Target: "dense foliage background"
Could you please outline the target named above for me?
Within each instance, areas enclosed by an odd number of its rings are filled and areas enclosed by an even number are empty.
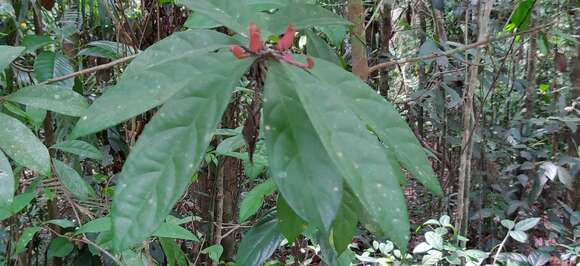
[[[578,265],[580,253],[580,130],[580,1],[574,0],[178,0],[110,1],[106,0],[0,0],[0,265],[485,265]]]

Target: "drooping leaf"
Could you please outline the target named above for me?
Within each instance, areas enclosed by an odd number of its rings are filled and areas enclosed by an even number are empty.
[[[21,253],[26,250],[26,247],[30,241],[31,241],[35,234],[39,232],[41,229],[41,227],[29,227],[25,229],[21,232],[20,238],[19,238],[15,248],[15,254],[17,255]]]
[[[59,142],[51,147],[62,151],[74,154],[80,156],[92,159],[99,160],[104,159],[104,155],[100,150],[89,143],[83,141],[77,140],[71,140],[67,141]]]
[[[374,91],[363,82],[351,73],[344,70],[326,61],[315,59],[315,68],[310,71],[320,80],[334,87],[333,93],[343,98],[343,102],[363,120],[374,132],[396,158],[403,167],[410,171],[412,175],[428,189],[437,195],[444,195],[441,187],[422,147],[411,131],[409,127],[392,105]]]
[[[236,265],[262,265],[266,259],[268,259],[278,247],[284,238],[278,228],[277,219],[271,217],[274,215],[270,215],[266,217],[259,223],[253,226],[249,231],[245,233],[240,244],[236,257]]]
[[[15,183],[14,176],[11,165],[6,157],[2,151],[0,151],[0,184],[2,184],[0,187],[0,207],[4,207],[8,206],[12,204],[15,191]]]
[[[290,207],[287,203],[282,196],[278,196],[277,203],[277,211],[279,228],[281,232],[289,242],[293,242],[298,236],[301,233],[305,230],[307,226],[306,222],[301,219]]]
[[[176,33],[152,46],[140,54],[127,68],[117,85],[109,89],[88,108],[73,130],[72,139],[96,132],[119,123],[164,103],[173,95],[185,88],[196,86],[200,80],[208,80],[208,73],[226,73],[227,66],[224,62],[234,61],[223,55],[217,56],[209,52],[236,43],[233,39],[223,34],[214,31],[198,30],[192,30]]]
[[[264,182],[260,184],[255,187],[244,196],[240,205],[239,218],[239,222],[242,223],[255,214],[259,209],[261,207],[264,200],[264,197],[276,191],[276,185],[272,179],[269,179]]]
[[[18,120],[4,114],[0,113],[0,140],[0,149],[5,152],[5,154],[21,165],[47,176],[50,175],[50,162],[48,150],[32,132],[23,124]]]
[[[526,242],[528,237],[526,233],[522,231],[516,230],[512,230],[514,231],[509,231],[509,235],[515,240],[519,242],[524,243]]]
[[[135,54],[135,50],[131,47],[125,44],[116,42],[108,41],[94,41],[87,44],[88,47],[80,51],[78,55],[99,57],[113,60],[118,59],[124,56],[129,55]]]
[[[57,176],[65,188],[75,196],[81,200],[84,201],[88,200],[90,196],[94,196],[95,193],[91,186],[72,168],[59,160],[53,159],[53,162]]]
[[[269,72],[265,85],[264,108],[265,133],[269,164],[272,176],[277,185],[278,189],[290,207],[302,218],[307,222],[323,230],[329,230],[340,205],[342,190],[342,184],[341,175],[333,165],[313,127],[293,88],[299,84],[288,78],[286,73],[279,71]],[[271,66],[279,69],[278,62]]]
[[[48,257],[64,257],[71,253],[74,249],[74,246],[69,239],[62,237],[58,237],[54,239],[53,239],[48,249]]]
[[[332,232],[333,244],[338,254],[342,253],[352,241],[352,239],[357,229],[358,219],[361,208],[360,204],[357,199],[349,189],[344,189],[342,202],[336,218],[333,224]]]
[[[337,95],[337,88],[319,80],[302,69],[274,61],[270,66],[269,75],[276,77],[284,77],[278,84],[284,83],[293,86],[299,101],[306,112],[308,118],[314,126],[317,136],[323,144],[324,151],[331,159],[331,163],[338,169],[348,185],[368,213],[371,219],[378,224],[384,233],[404,251],[406,247],[410,232],[405,199],[398,182],[402,173],[396,160],[388,151],[382,148],[377,138],[368,131],[364,122],[352,111],[345,108],[352,99],[345,100]],[[303,124],[308,120],[300,120]],[[318,195],[318,198],[326,198]]]
[[[0,73],[4,71],[4,69],[8,67],[11,62],[15,59],[24,51],[25,47],[16,47],[10,46],[0,45]]]
[[[70,228],[75,227],[75,225],[72,221],[65,219],[53,219],[55,220],[50,220],[43,223],[46,224],[51,224],[56,225],[62,228]]]
[[[237,60],[229,53],[218,53],[205,57],[209,61],[199,76],[188,74],[198,79],[188,81],[188,87],[178,93],[160,109],[145,128],[125,164],[116,187],[112,208],[113,228],[114,238],[113,243],[115,250],[123,250],[145,239],[158,228],[187,187],[193,174],[202,160],[217,125],[227,105],[236,84],[251,64],[251,60]],[[182,64],[193,64],[187,61]],[[201,60],[199,56],[194,60]]]
[[[168,223],[162,223],[159,227],[153,234],[153,236],[164,238],[168,238],[181,239],[193,241],[199,241],[199,238],[194,235],[193,233],[186,229],[176,224]]]
[[[35,194],[32,192],[27,192],[15,196],[13,201],[11,205],[7,206],[0,206],[0,221],[4,220],[18,213],[22,210],[35,198]]]
[[[328,45],[325,41],[311,30],[307,30],[306,33],[308,40],[306,46],[307,51],[308,55],[326,60],[335,64],[339,66],[341,65],[340,60],[338,56],[334,50],[330,47]]]
[[[64,76],[73,72],[73,68],[68,58],[62,54],[58,53],[50,52],[44,52],[39,54],[34,63],[34,73],[36,78],[39,82],[43,82],[51,79],[59,77]],[[74,80],[71,78],[66,80],[57,82],[56,84],[68,88],[72,88],[74,84]]]
[[[167,265],[176,266],[188,266],[187,258],[184,253],[181,249],[176,243],[174,239],[168,238],[158,238],[164,253],[167,259]]]
[[[213,245],[206,248],[201,251],[202,254],[207,254],[213,262],[218,263],[220,262],[220,258],[223,252],[223,248],[221,245],[217,244],[215,245]]]
[[[36,85],[34,86],[29,86],[21,89],[7,96],[8,100],[26,105],[44,109],[71,116],[79,117],[86,109],[89,106],[85,98],[69,88],[51,85]]]
[[[112,226],[112,222],[111,217],[107,216],[105,217],[97,218],[97,219],[90,221],[85,224],[84,224],[75,232],[76,234],[91,233],[99,233],[103,232],[110,231]]]

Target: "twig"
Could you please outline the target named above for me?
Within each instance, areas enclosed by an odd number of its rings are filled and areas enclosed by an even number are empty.
[[[42,84],[48,84],[69,79],[78,76],[110,68],[114,66],[131,60],[137,57],[138,53],[129,56],[118,59],[105,64],[85,69],[72,73],[59,77],[51,79],[41,83]]]
[[[515,33],[494,38],[488,38],[484,40],[460,47],[453,49],[440,53],[435,53],[423,56],[409,58],[405,58],[386,62],[375,65],[369,68],[369,74],[373,73],[381,69],[389,67],[393,65],[398,65],[411,63],[425,60],[434,59],[439,57],[443,57],[468,50],[477,48],[488,45],[491,43],[511,38],[518,35],[522,35],[532,33],[541,30],[550,26],[557,21],[553,21],[544,25],[533,28],[527,31]]]

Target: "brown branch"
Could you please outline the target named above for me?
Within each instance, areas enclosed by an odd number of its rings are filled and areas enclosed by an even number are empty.
[[[369,68],[369,75],[381,69],[389,67],[395,65],[399,65],[411,63],[425,60],[434,59],[451,55],[457,53],[472,49],[483,47],[495,42],[507,39],[514,37],[518,35],[523,35],[533,33],[539,31],[548,27],[556,23],[558,21],[552,21],[552,22],[539,26],[523,32],[519,32],[494,38],[490,38],[467,45],[453,49],[440,53],[435,53],[423,56],[409,58],[405,58],[397,60],[393,60],[375,65]]]
[[[131,60],[135,58],[138,54],[138,53],[132,55],[115,60],[105,64],[96,66],[94,67],[88,68],[72,73],[59,77],[54,78],[41,83],[42,84],[49,84],[69,79],[78,76],[110,68],[114,66]]]

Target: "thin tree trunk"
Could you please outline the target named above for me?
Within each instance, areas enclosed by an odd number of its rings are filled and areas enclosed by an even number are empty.
[[[381,6],[382,14],[381,25],[380,29],[381,33],[381,38],[380,49],[382,57],[389,58],[389,46],[392,35],[393,28],[392,23],[392,5],[391,0],[385,0],[382,7]],[[384,97],[388,97],[389,85],[389,68],[384,68],[379,72],[380,74],[379,86],[380,94]]]
[[[459,173],[458,182],[459,180],[458,205],[456,227],[460,234],[465,235],[468,226],[469,206],[469,198],[471,178],[471,162],[473,151],[473,136],[475,128],[474,103],[473,103],[475,90],[479,86],[478,77],[479,71],[478,67],[481,57],[480,49],[475,49],[472,62],[475,63],[468,66],[466,80],[466,87],[463,96],[463,126],[464,130],[462,140]],[[488,36],[488,31],[489,17],[494,1],[485,1],[479,3],[478,20],[478,41],[484,41]]]
[[[536,33],[532,33],[527,37],[529,38],[528,43],[529,41],[527,64],[528,67],[527,72],[527,79],[528,85],[525,92],[524,105],[524,117],[527,119],[532,118],[534,111],[534,103],[537,85],[536,80],[537,51]],[[531,16],[532,16],[531,20],[530,27],[533,27],[533,16],[534,12],[532,10]]]
[[[353,23],[353,27],[350,39],[351,46],[352,66],[352,72],[366,82],[368,78],[368,63],[366,47],[365,26],[364,24],[365,20],[364,8],[362,0],[349,0],[347,6],[347,17],[349,21]]]

